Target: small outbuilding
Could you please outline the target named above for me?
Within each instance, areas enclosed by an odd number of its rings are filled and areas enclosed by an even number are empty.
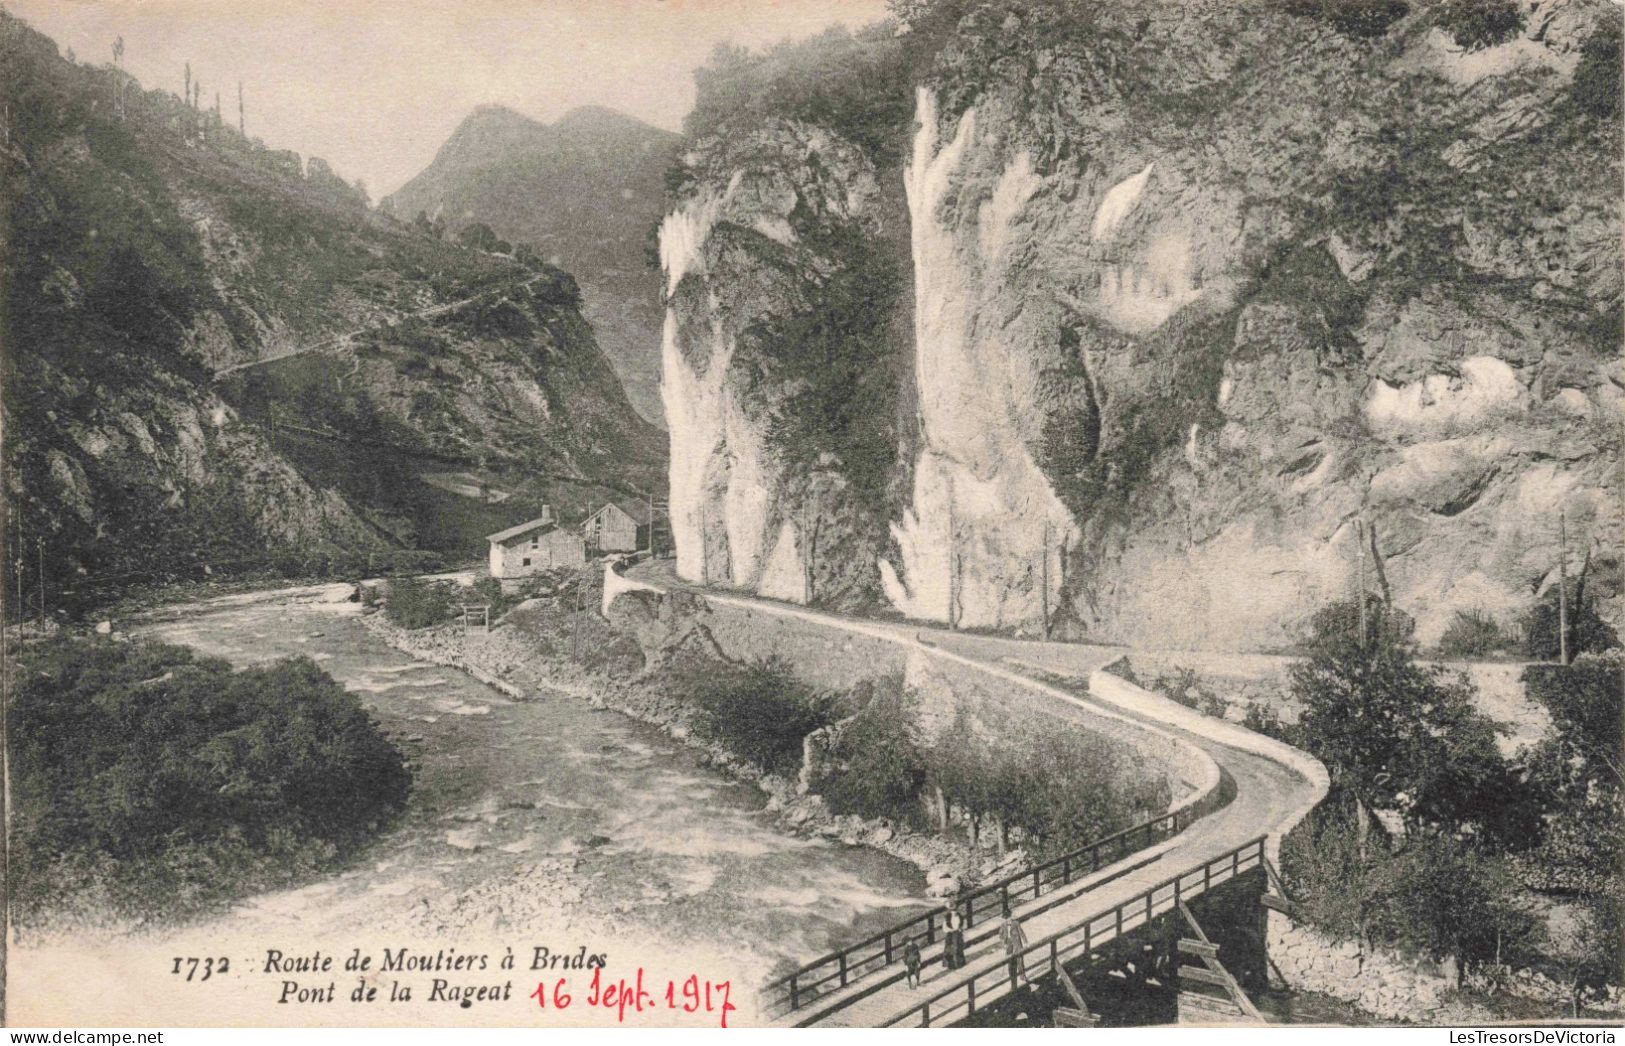
[[[577,532],[559,526],[549,510],[545,510],[542,516],[488,536],[490,575],[498,580],[529,576],[543,570],[582,567],[586,562],[584,542]]]
[[[582,535],[588,551],[595,555],[611,552],[633,552],[639,549],[639,520],[615,503],[607,503],[582,522]]]

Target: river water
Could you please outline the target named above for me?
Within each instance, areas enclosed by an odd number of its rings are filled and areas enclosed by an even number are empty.
[[[448,1019],[476,1023],[605,1023],[581,1009],[539,1017],[521,997],[537,984],[528,966],[538,945],[553,954],[608,953],[616,976],[643,965],[651,975],[733,980],[736,1006],[776,967],[806,960],[925,909],[923,876],[913,867],[871,849],[791,836],[775,828],[759,791],[702,765],[696,754],[649,726],[574,698],[546,693],[518,702],[454,670],[417,661],[386,646],[364,627],[341,586],[217,600],[138,625],[131,631],[244,665],[292,656],[310,657],[361,699],[414,763],[414,790],[407,814],[346,870],[305,887],[255,897],[203,924],[98,946],[126,980],[145,981],[183,947],[232,952],[242,965],[222,987],[182,990],[191,1006],[213,997],[246,1022],[278,1018],[300,1022]],[[267,947],[363,951],[391,944],[501,953],[511,946],[521,957],[512,1000],[471,1014],[417,1006],[345,1018],[342,1001],[298,1010],[275,1000],[282,977],[265,970]],[[703,1014],[651,1014],[627,1023],[706,1023]]]

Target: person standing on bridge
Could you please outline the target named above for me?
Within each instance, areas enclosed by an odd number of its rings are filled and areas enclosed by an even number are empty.
[[[965,965],[965,920],[961,910],[961,892],[956,892],[950,900],[944,915],[943,963],[947,970],[955,970]]]
[[[999,936],[1008,956],[1009,973],[1012,990],[1016,989],[1018,977],[1023,982],[1030,984],[1024,969],[1024,958],[1022,954],[1028,943],[1026,935],[1020,923],[1012,914],[1007,901],[1004,907],[1004,918],[999,929]]]

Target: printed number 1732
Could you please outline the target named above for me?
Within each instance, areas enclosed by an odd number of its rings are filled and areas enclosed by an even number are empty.
[[[225,957],[216,958],[174,957],[172,974],[179,976],[184,972],[186,981],[205,981],[215,974],[226,974],[229,970],[229,959]]]

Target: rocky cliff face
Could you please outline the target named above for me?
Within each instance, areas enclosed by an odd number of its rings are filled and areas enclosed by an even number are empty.
[[[908,615],[980,627],[1226,647],[1280,645],[1316,605],[1351,593],[1359,573],[1417,617],[1422,640],[1436,639],[1457,609],[1482,609],[1509,620],[1556,579],[1559,511],[1567,517],[1571,573],[1585,561],[1616,612],[1621,393],[1617,8],[1580,0],[1519,3],[1522,25],[1501,41],[1473,39],[1433,4],[1417,4],[1387,24],[1351,24],[1328,5],[978,3],[926,5],[913,34],[934,36],[910,74],[915,118],[905,170],[878,182],[877,200],[906,199],[914,318],[897,399],[904,414],[877,571],[885,603]],[[667,387],[692,408],[688,443],[673,435],[674,503],[680,472],[691,522],[684,572],[698,576],[697,550],[741,519],[770,519],[729,581],[800,598],[751,564],[773,560],[773,493],[740,497],[691,446],[745,474],[773,476],[781,456],[759,450],[770,425],[737,406],[748,383],[693,363],[727,358],[714,321],[734,297],[685,291],[694,247],[710,244],[746,186],[779,183],[811,165],[771,166],[765,146],[749,165],[722,166],[667,219]],[[739,224],[769,240],[771,210],[752,202]],[[796,267],[755,263],[728,282],[782,278]],[[776,149],[809,130],[762,123],[758,133]],[[839,166],[843,189],[867,184]],[[680,383],[705,374],[703,395]]]

